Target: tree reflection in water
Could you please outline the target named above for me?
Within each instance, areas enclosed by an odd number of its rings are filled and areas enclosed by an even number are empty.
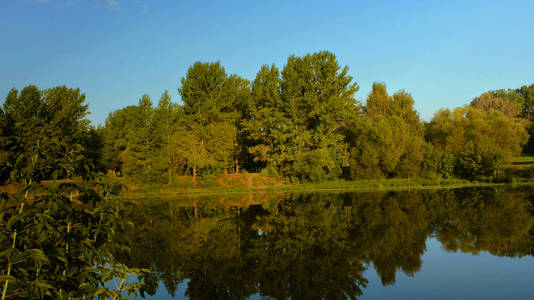
[[[420,270],[428,236],[436,236],[446,250],[475,253],[486,251],[499,256],[514,256],[532,255],[534,216],[530,189],[514,190],[484,188],[409,192],[289,194],[269,196],[259,200],[253,198],[235,199],[197,199],[185,201],[147,201],[126,212],[125,221],[133,222],[136,226],[122,233],[122,243],[132,250],[128,253],[120,253],[119,260],[130,267],[151,269],[151,273],[140,278],[145,283],[144,294],[154,295],[160,281],[170,294],[175,295],[178,285],[187,279],[186,296],[195,299],[243,299],[255,294],[281,299],[304,299],[315,298],[336,299],[355,298],[361,294],[367,283],[364,272],[370,265],[374,266],[384,285],[394,284],[398,269],[410,276]]]

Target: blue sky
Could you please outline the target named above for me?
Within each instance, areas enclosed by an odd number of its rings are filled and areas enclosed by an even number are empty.
[[[301,55],[327,49],[336,54],[340,64],[349,66],[349,72],[360,86],[357,99],[364,101],[374,81],[385,82],[390,93],[403,88],[414,96],[416,108],[424,119],[429,120],[438,108],[462,106],[484,91],[502,88],[513,88],[534,82],[534,1],[308,1],[270,0],[224,1],[117,0],[0,0],[0,96],[3,100],[12,87],[20,89],[29,84],[45,88],[61,85],[80,88],[87,96],[93,124],[103,123],[109,112],[137,102],[146,92],[156,104],[164,90],[169,90],[174,101],[179,102],[178,87],[189,66],[196,61],[220,61],[227,71],[252,80],[261,65],[274,63],[281,69],[290,54]]]

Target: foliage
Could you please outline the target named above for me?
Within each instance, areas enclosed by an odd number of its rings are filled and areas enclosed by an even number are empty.
[[[270,164],[261,170],[260,174],[265,177],[269,177],[278,178],[279,176],[275,167],[271,164]]]
[[[294,174],[304,181],[310,181],[315,182],[338,178],[342,174],[341,163],[337,162],[336,159],[340,154],[333,152],[338,150],[334,148],[326,149],[320,149],[312,150],[297,157],[294,167]]]
[[[425,177],[432,177],[437,176],[443,178],[448,178],[452,177],[454,173],[455,161],[455,157],[453,152],[447,147],[442,149],[438,149],[434,148],[431,144],[427,143],[425,145],[426,148],[422,167]]]
[[[255,105],[252,111],[253,119],[247,124],[252,140],[250,151],[254,156],[254,162],[276,167],[280,173],[286,176],[296,176],[304,180],[320,180],[340,176],[340,167],[348,165],[348,150],[342,132],[343,128],[352,123],[359,109],[353,95],[358,89],[357,83],[353,83],[347,67],[341,67],[332,53],[324,51],[302,57],[290,56],[279,78],[278,69],[274,66],[263,66],[253,84],[252,93]],[[313,159],[319,159],[319,164],[314,163]]]
[[[351,152],[349,178],[379,178],[402,177],[412,177],[420,175],[425,151],[425,145],[422,133],[422,126],[417,113],[413,108],[413,100],[409,94],[401,90],[390,97],[387,93],[385,85],[375,83],[365,106],[365,113],[348,131],[347,138],[351,143]]]
[[[250,120],[245,120],[244,126],[249,133],[249,139],[253,140],[248,149],[249,153],[253,156],[254,164],[264,166],[270,166],[275,169],[282,164],[277,154],[277,149],[283,147],[280,144],[286,134],[280,122],[283,113],[281,107],[281,90],[280,86],[281,82],[279,71],[274,64],[270,67],[266,65],[262,66],[251,86],[251,92],[253,104],[251,108],[251,116]]]
[[[122,299],[126,295],[135,295],[141,285],[134,282],[128,284],[125,280],[132,274],[141,274],[140,270],[116,263],[113,254],[123,246],[116,243],[120,228],[126,224],[118,222],[119,208],[116,202],[107,200],[94,191],[72,183],[63,183],[52,186],[44,186],[33,184],[26,186],[16,195],[4,196],[1,201],[0,228],[0,268],[3,274],[2,278],[3,298],[46,299],[65,299],[85,297],[103,299]],[[113,288],[107,283],[117,280],[120,284]],[[77,195],[74,201],[73,194]]]
[[[496,93],[498,92],[491,93],[487,92],[472,100],[471,105],[476,108],[483,110],[488,111],[492,109],[500,111],[507,116],[512,117],[516,117],[520,115],[522,110],[522,106],[521,99],[517,97],[518,95],[514,93],[508,93],[504,92]]]
[[[192,201],[194,207],[170,208],[169,214],[141,212],[141,229],[131,227],[129,206],[112,197],[125,189],[124,182],[176,184],[188,174],[196,187],[197,176],[207,185],[216,183],[221,173],[256,172],[294,182],[316,182],[346,178],[460,177],[469,179],[502,178],[503,165],[523,150],[532,127],[533,85],[513,90],[490,91],[474,99],[469,107],[438,111],[429,124],[421,122],[411,95],[403,90],[388,95],[385,84],[375,82],[363,108],[355,98],[358,86],[332,53],[324,51],[298,57],[290,56],[281,72],[275,65],[262,67],[252,82],[226,72],[220,63],[194,63],[188,70],[178,90],[183,104],[173,103],[168,92],[163,93],[156,107],[148,95],[143,95],[138,103],[110,113],[104,126],[90,127],[86,97],[80,90],[62,86],[40,91],[35,85],[9,91],[0,113],[0,181],[20,184],[20,193],[0,195],[0,281],[4,298],[70,299],[75,298],[120,298],[141,293],[153,294],[161,277],[172,295],[181,281],[189,278],[187,295],[194,298],[245,298],[255,292],[282,298],[356,298],[367,283],[362,274],[371,261],[385,285],[393,283],[398,268],[410,276],[419,270],[426,237],[435,230],[448,249],[486,250],[509,256],[528,246],[524,241],[534,221],[525,211],[532,207],[512,199],[503,216],[494,210],[484,214],[470,211],[478,202],[455,203],[445,191],[439,200],[447,204],[437,208],[424,197],[377,195],[360,198],[347,195],[335,200],[326,195],[291,196],[294,201],[274,201],[262,208],[234,209],[226,200],[223,209]],[[474,241],[471,237],[511,216],[517,212],[518,219],[495,239],[488,235]],[[396,184],[427,186],[425,179],[399,182],[365,181],[355,187],[388,188]],[[169,252],[154,265],[143,256],[162,249]],[[489,199],[489,209],[502,205],[494,194]],[[258,177],[248,176],[247,185],[256,186]],[[145,285],[130,281],[136,273]],[[124,244],[133,247],[133,260]],[[142,268],[157,268],[149,274]],[[522,173],[532,176],[529,168]]]
[[[523,86],[520,88],[516,90],[516,93],[520,95],[523,99],[523,112],[522,112],[524,116],[531,120],[534,120],[534,84],[529,85],[531,86]]]
[[[34,86],[27,86],[21,91],[10,91],[0,112],[0,182],[15,182],[68,179],[107,171],[143,186],[165,184],[176,186],[180,176],[192,176],[192,183],[223,174],[260,171],[285,178],[288,182],[333,180],[338,178],[353,179],[460,176],[468,179],[483,176],[496,177],[507,160],[521,152],[529,154],[534,147],[532,109],[534,85],[513,89],[489,91],[472,100],[470,107],[438,111],[430,123],[423,123],[414,107],[414,98],[403,89],[389,95],[385,84],[374,82],[364,107],[354,98],[359,87],[332,52],[322,51],[298,57],[292,54],[280,71],[274,64],[262,66],[252,83],[234,74],[229,75],[220,62],[197,62],[190,66],[178,87],[182,103],[174,103],[166,90],[155,107],[149,95],[143,95],[137,103],[110,113],[103,126],[91,127],[87,119],[88,107],[80,90],[63,87],[41,90]]]
[[[494,110],[484,111],[471,107],[458,108],[453,111],[443,110],[438,111],[427,127],[426,139],[439,151],[452,151],[455,158],[455,174],[465,178],[473,178],[477,176],[496,176],[501,170],[505,163],[509,161],[511,157],[519,155],[528,136],[522,124],[498,111]]]
[[[189,165],[194,178],[199,172],[212,173],[219,173],[233,169],[237,172],[239,168],[239,158],[245,151],[239,142],[244,138],[241,131],[241,122],[248,114],[248,108],[250,99],[249,82],[235,75],[228,76],[219,62],[213,63],[197,63],[190,67],[186,75],[182,80],[182,87],[178,89],[184,103],[185,121],[184,126],[188,136],[184,138],[192,145],[196,145],[194,153],[184,153],[189,157],[186,161],[195,163]],[[192,161],[191,156],[196,157]],[[177,137],[179,142],[181,137]]]
[[[84,146],[89,128],[89,122],[86,118],[88,107],[85,103],[85,95],[81,93],[79,89],[70,89],[64,86],[42,91],[34,86],[27,86],[20,92],[13,88],[7,96],[3,106],[2,125],[2,141],[4,152],[2,162],[3,175],[8,173],[11,180],[18,181],[29,179],[39,181],[43,179],[70,178],[77,175],[84,175],[94,168],[94,162],[88,161]]]

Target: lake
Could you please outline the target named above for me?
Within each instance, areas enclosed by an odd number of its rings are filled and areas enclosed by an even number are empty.
[[[124,220],[132,224],[121,235],[120,243],[129,247],[131,251],[119,253],[118,260],[131,267],[151,269],[151,273],[138,279],[145,284],[142,294],[147,299],[356,299],[532,299],[534,291],[534,189],[493,187],[392,192],[342,193],[259,194],[185,199],[145,199],[124,212]]]

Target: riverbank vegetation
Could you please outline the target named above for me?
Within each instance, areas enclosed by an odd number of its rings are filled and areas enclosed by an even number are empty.
[[[13,89],[7,96],[0,114],[0,180],[5,183],[23,182],[22,172],[37,181],[84,177],[99,172],[137,186],[198,187],[221,181],[225,174],[261,173],[261,178],[272,178],[272,184],[293,184],[309,182],[375,180],[406,178],[443,179],[459,179],[483,181],[510,181],[510,176],[530,177],[531,169],[518,172],[507,172],[512,157],[534,153],[534,143],[530,137],[534,109],[534,85],[514,89],[490,91],[482,94],[463,107],[438,110],[429,122],[422,121],[414,107],[414,98],[404,89],[390,94],[383,83],[375,83],[364,104],[355,99],[359,86],[348,73],[348,67],[340,65],[334,54],[324,51],[300,57],[290,56],[281,70],[275,65],[263,65],[252,82],[234,74],[228,75],[221,63],[194,63],[182,79],[179,89],[181,103],[173,102],[168,93],[164,91],[156,106],[148,95],[143,95],[138,103],[110,113],[104,124],[93,128],[87,119],[88,107],[84,94],[78,89],[63,87],[42,90],[30,85],[20,91]]]

